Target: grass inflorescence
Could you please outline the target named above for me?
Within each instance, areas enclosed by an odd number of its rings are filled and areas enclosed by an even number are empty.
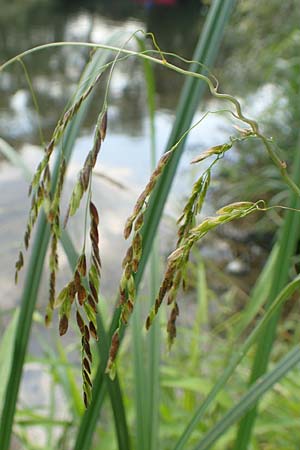
[[[169,54],[161,51],[152,35],[152,39],[156,50],[152,52],[136,52],[129,50],[93,44],[94,48],[108,49],[117,53],[112,63],[102,67],[94,80],[75,103],[69,107],[57,124],[34,175],[29,190],[32,200],[24,237],[25,250],[29,247],[32,232],[42,207],[45,212],[51,233],[49,298],[45,319],[47,326],[51,323],[54,309],[59,309],[59,332],[61,336],[67,332],[72,308],[76,310],[76,320],[81,335],[82,361],[82,370],[84,401],[87,408],[91,400],[91,376],[92,354],[90,344],[90,337],[98,339],[96,318],[100,279],[101,264],[99,248],[99,216],[95,204],[91,201],[92,193],[92,176],[102,144],[105,138],[107,126],[108,92],[113,70],[120,54],[136,56],[156,64],[161,64],[168,68],[186,76],[198,78],[206,83],[213,97],[230,103],[234,109],[229,111],[233,117],[244,124],[246,128],[237,127],[238,135],[229,137],[227,142],[211,147],[192,160],[192,164],[200,163],[207,158],[214,157],[213,162],[199,177],[195,184],[178,220],[178,235],[176,247],[168,257],[166,269],[153,306],[146,319],[146,328],[149,329],[165,298],[170,308],[167,330],[169,346],[173,343],[176,333],[176,321],[179,314],[178,295],[181,287],[185,288],[185,277],[187,266],[192,248],[210,231],[223,224],[246,216],[259,209],[259,202],[240,202],[225,206],[218,211],[215,216],[205,218],[197,224],[210,184],[213,166],[238,142],[254,138],[260,139],[272,160],[289,186],[299,195],[299,190],[287,173],[286,163],[280,160],[274,151],[272,141],[260,133],[258,123],[244,116],[240,104],[236,98],[230,95],[218,93],[218,81],[212,75],[207,76],[180,68],[168,61]],[[58,256],[58,245],[61,235],[61,197],[65,181],[66,167],[62,150],[58,179],[55,188],[51,190],[51,179],[50,160],[69,123],[76,115],[102,76],[104,69],[111,67],[102,108],[96,122],[93,145],[87,156],[73,188],[64,222],[65,227],[70,216],[74,216],[81,205],[83,197],[87,192],[87,200],[84,231],[86,235],[87,210],[89,213],[91,252],[89,265],[87,261],[85,243],[86,237],[72,278],[60,292],[56,295],[56,276],[59,265]],[[123,260],[123,270],[119,286],[119,302],[120,314],[118,323],[113,332],[106,371],[112,375],[115,369],[115,361],[120,343],[120,331],[128,322],[133,311],[137,293],[135,279],[143,253],[143,227],[148,205],[157,186],[179,145],[189,132],[205,118],[207,113],[200,121],[185,131],[173,146],[161,157],[148,182],[137,200],[132,213],[125,223],[124,239],[133,238]],[[24,264],[23,252],[20,251],[16,266],[15,280]],[[80,43],[66,43],[63,45],[80,45]],[[0,67],[0,71],[15,59]],[[19,57],[37,50],[33,49]]]

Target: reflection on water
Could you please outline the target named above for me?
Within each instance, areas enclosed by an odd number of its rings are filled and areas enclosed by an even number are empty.
[[[204,8],[199,7],[199,2],[191,1],[180,3],[172,7],[155,7],[148,10],[133,1],[112,2],[100,1],[78,2],[54,2],[47,1],[41,6],[32,0],[20,5],[19,10],[8,8],[0,17],[1,33],[0,48],[1,60],[6,60],[24,50],[47,42],[76,40],[98,42],[105,42],[116,30],[135,32],[138,28],[154,32],[162,49],[176,52],[190,58],[203,21]],[[61,49],[53,48],[28,56],[25,60],[34,88],[39,99],[45,133],[49,136],[56,120],[72,91],[84,64],[88,53],[87,49],[65,48]],[[131,134],[140,128],[135,121],[145,115],[145,97],[141,92],[144,88],[140,64],[122,64],[122,69],[116,73],[113,88],[118,90],[118,107],[121,117],[126,118],[125,128]],[[21,124],[19,118],[9,103],[18,90],[28,90],[22,67],[15,64],[13,68],[5,72],[0,81],[0,133],[7,139],[17,139],[31,132],[37,143],[37,133],[32,130],[29,123]],[[181,77],[156,67],[156,76],[159,108],[174,108],[182,82]],[[29,110],[24,111],[24,105],[29,107],[31,102],[27,99],[27,106],[23,100],[22,108],[28,123],[33,121]],[[11,118],[15,119],[16,125],[13,130],[6,125]]]

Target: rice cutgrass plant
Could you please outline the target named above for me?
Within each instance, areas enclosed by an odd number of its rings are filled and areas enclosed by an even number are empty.
[[[25,248],[28,248],[31,233],[41,207],[43,204],[51,230],[50,277],[49,300],[46,316],[46,323],[50,322],[54,307],[60,307],[60,319],[59,330],[61,335],[66,333],[72,304],[76,298],[76,306],[83,306],[90,324],[86,326],[77,308],[77,321],[82,337],[84,389],[85,405],[89,404],[91,382],[89,376],[90,368],[85,355],[91,360],[89,341],[90,334],[97,338],[95,314],[98,293],[101,263],[98,249],[99,239],[97,228],[99,219],[95,205],[89,200],[91,220],[92,261],[88,277],[89,293],[81,282],[81,277],[86,277],[86,257],[84,251],[80,257],[72,280],[55,299],[55,276],[58,265],[57,246],[60,233],[60,200],[65,174],[65,162],[62,155],[56,188],[52,196],[50,190],[51,175],[49,165],[50,158],[57,142],[60,138],[69,121],[73,118],[100,78],[103,72],[104,67],[94,81],[71,108],[64,114],[55,129],[52,137],[45,150],[45,155],[34,174],[29,191],[32,196],[32,203],[24,239]],[[193,227],[196,215],[200,213],[209,185],[212,167],[236,142],[256,137],[261,140],[274,163],[279,169],[286,182],[299,194],[299,190],[287,173],[285,162],[280,160],[271,145],[271,141],[260,133],[258,125],[255,121],[244,116],[238,100],[232,96],[218,92],[218,82],[212,77],[183,70],[167,62],[166,55],[159,49],[153,36],[151,36],[161,60],[143,53],[134,52],[138,56],[148,59],[189,76],[196,76],[205,81],[214,97],[230,102],[236,110],[231,112],[232,116],[247,125],[247,128],[236,127],[240,135],[230,137],[229,142],[212,147],[193,160],[194,165],[211,156],[216,156],[215,160],[194,185],[191,195],[178,221],[180,225],[176,250],[170,255],[166,271],[154,306],[145,322],[148,330],[166,294],[168,294],[167,303],[172,306],[167,328],[170,345],[176,335],[176,318],[180,312],[175,298],[179,287],[183,283],[186,266],[192,246],[210,230],[221,224],[247,215],[257,209],[257,204],[246,202],[227,206],[221,209],[218,216],[205,219],[198,227]],[[143,249],[141,232],[148,202],[155,187],[170,159],[189,129],[180,138],[172,148],[161,157],[148,183],[136,202],[133,212],[125,224],[124,237],[128,238],[133,230],[132,244],[128,249],[123,262],[124,269],[120,284],[120,298],[121,312],[119,326],[114,332],[106,371],[113,375],[114,362],[119,345],[119,330],[122,325],[126,325],[133,310],[136,293],[134,276],[137,272]],[[91,197],[91,179],[101,145],[105,138],[107,125],[107,93],[96,125],[93,146],[87,156],[77,182],[74,186],[64,224],[66,225],[69,215],[73,216],[79,207],[84,193],[88,190],[88,197]],[[16,275],[23,265],[23,256],[21,251],[16,266]],[[120,52],[133,53],[120,47],[111,67],[112,69]],[[108,82],[106,93],[110,87]]]
[[[221,225],[237,219],[243,218],[259,210],[264,211],[268,209],[262,201],[252,202],[242,201],[223,206],[214,216],[205,218],[198,223],[198,218],[207,195],[210,184],[213,168],[232,147],[235,143],[254,138],[261,142],[285,181],[297,196],[300,196],[300,189],[289,176],[285,162],[280,160],[275,151],[272,140],[261,133],[257,122],[245,116],[237,99],[230,95],[218,92],[218,84],[211,74],[206,75],[181,68],[168,61],[169,55],[161,50],[151,34],[154,50],[138,52],[121,47],[83,43],[59,43],[40,46],[25,52],[0,66],[0,72],[14,62],[33,52],[54,46],[70,45],[75,46],[79,45],[115,52],[117,56],[108,64],[102,65],[93,81],[77,100],[65,113],[59,121],[48,144],[45,149],[44,156],[33,177],[29,191],[32,201],[24,237],[24,248],[28,249],[32,231],[42,210],[49,225],[51,238],[50,249],[50,265],[49,302],[47,307],[45,320],[47,325],[51,322],[54,309],[59,309],[59,334],[64,335],[67,331],[72,308],[76,310],[76,320],[81,336],[83,393],[85,406],[88,407],[92,399],[92,386],[91,373],[92,355],[90,345],[90,337],[98,339],[96,315],[100,284],[101,263],[99,245],[99,217],[97,209],[92,200],[92,177],[98,154],[106,136],[107,120],[109,109],[107,102],[112,71],[121,54],[126,57],[134,56],[178,72],[187,77],[195,78],[206,83],[212,96],[220,100],[229,102],[233,108],[229,112],[234,119],[243,124],[245,128],[237,128],[238,135],[229,137],[228,141],[208,149],[191,162],[197,164],[208,158],[213,157],[213,161],[197,180],[178,220],[178,238],[176,247],[168,257],[167,266],[153,306],[146,320],[146,328],[149,329],[165,297],[171,309],[167,325],[169,346],[173,343],[176,333],[176,321],[179,311],[177,297],[180,287],[185,288],[186,268],[192,248],[210,231]],[[55,186],[51,183],[53,178],[50,168],[50,161],[65,130],[78,113],[105,71],[110,68],[104,101],[95,126],[94,142],[75,183],[63,224],[67,226],[69,217],[74,216],[82,203],[85,193],[86,199],[83,245],[74,270],[72,278],[57,296],[55,285],[58,266],[58,257],[57,248],[63,228],[61,221],[61,198],[67,166],[65,156],[61,149]],[[142,232],[146,215],[156,188],[172,158],[180,145],[195,124],[185,130],[175,143],[159,160],[145,188],[138,198],[132,213],[125,224],[124,233],[125,240],[132,236],[131,243],[123,260],[123,272],[119,287],[119,302],[120,314],[118,323],[113,332],[106,369],[113,379],[116,369],[115,363],[123,329],[127,324],[134,309],[137,289],[135,279],[144,250]],[[86,237],[88,225],[91,244],[91,252],[89,265],[86,253]],[[16,265],[16,280],[25,260],[21,250]],[[298,351],[295,358],[284,366],[280,376],[297,362],[299,357]],[[254,339],[252,335],[244,350],[249,348]],[[234,369],[239,361],[235,359],[230,368]],[[269,310],[266,316],[269,320],[274,308]],[[267,379],[265,385],[269,388],[271,382]],[[222,387],[226,380],[222,378]]]

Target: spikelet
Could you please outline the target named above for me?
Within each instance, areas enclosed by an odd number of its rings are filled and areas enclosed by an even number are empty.
[[[178,230],[178,238],[176,248],[168,258],[167,267],[155,301],[146,319],[145,326],[147,330],[151,327],[154,319],[158,312],[163,301],[167,296],[167,305],[172,306],[167,325],[168,341],[170,347],[176,336],[176,320],[179,314],[179,309],[176,301],[181,284],[185,289],[185,275],[190,253],[193,247],[208,231],[218,226],[227,222],[247,215],[256,209],[257,205],[251,202],[240,202],[225,206],[218,211],[216,216],[204,218],[200,224],[196,226],[196,217],[201,211],[211,179],[211,165],[194,184],[190,195],[177,222],[179,227]],[[125,268],[120,289],[122,302],[126,307],[126,294],[128,290],[128,282],[123,281],[129,279],[126,275],[126,269],[134,267],[134,255],[139,247],[139,241],[134,235],[132,243],[132,250],[129,250],[123,262]],[[232,144],[223,144],[225,145],[212,148],[207,151],[206,157],[212,154],[219,155],[230,148]],[[137,219],[135,213],[141,214],[141,209],[136,207],[134,214],[130,217],[126,226],[132,228]],[[134,226],[135,230],[139,230],[139,224]],[[193,162],[199,162],[203,157]]]
[[[139,266],[139,263],[142,256],[142,236],[141,232],[144,222],[144,213],[146,209],[146,202],[150,197],[162,173],[173,153],[173,149],[162,155],[145,188],[140,195],[137,200],[132,213],[125,223],[124,232],[124,238],[127,240],[133,231],[132,243],[128,249],[122,263],[123,271],[120,282],[119,289],[119,305],[121,308],[119,326],[112,339],[110,350],[110,354],[106,370],[112,378],[114,377],[115,365],[115,360],[119,343],[119,328],[123,325],[127,324],[130,316],[133,312],[136,294],[136,290],[134,278]]]
[[[80,204],[82,198],[84,194],[87,190],[89,186],[93,168],[94,168],[97,161],[97,159],[101,146],[101,144],[105,137],[107,124],[107,111],[103,111],[105,112],[100,115],[100,120],[97,124],[94,135],[94,141],[93,146],[86,158],[82,170],[80,171],[79,178],[73,189],[70,200],[69,205],[68,211],[64,221],[64,226],[66,226],[69,216],[73,216],[76,212]]]

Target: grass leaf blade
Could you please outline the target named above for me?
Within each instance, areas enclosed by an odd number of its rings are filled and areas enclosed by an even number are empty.
[[[194,450],[209,450],[211,447],[224,432],[244,415],[248,411],[253,407],[262,396],[272,388],[272,386],[288,373],[294,366],[300,362],[300,348],[298,345],[281,359],[279,363],[266,375],[257,380],[247,392],[233,408],[228,411],[225,415],[204,437],[197,446],[194,447]]]

